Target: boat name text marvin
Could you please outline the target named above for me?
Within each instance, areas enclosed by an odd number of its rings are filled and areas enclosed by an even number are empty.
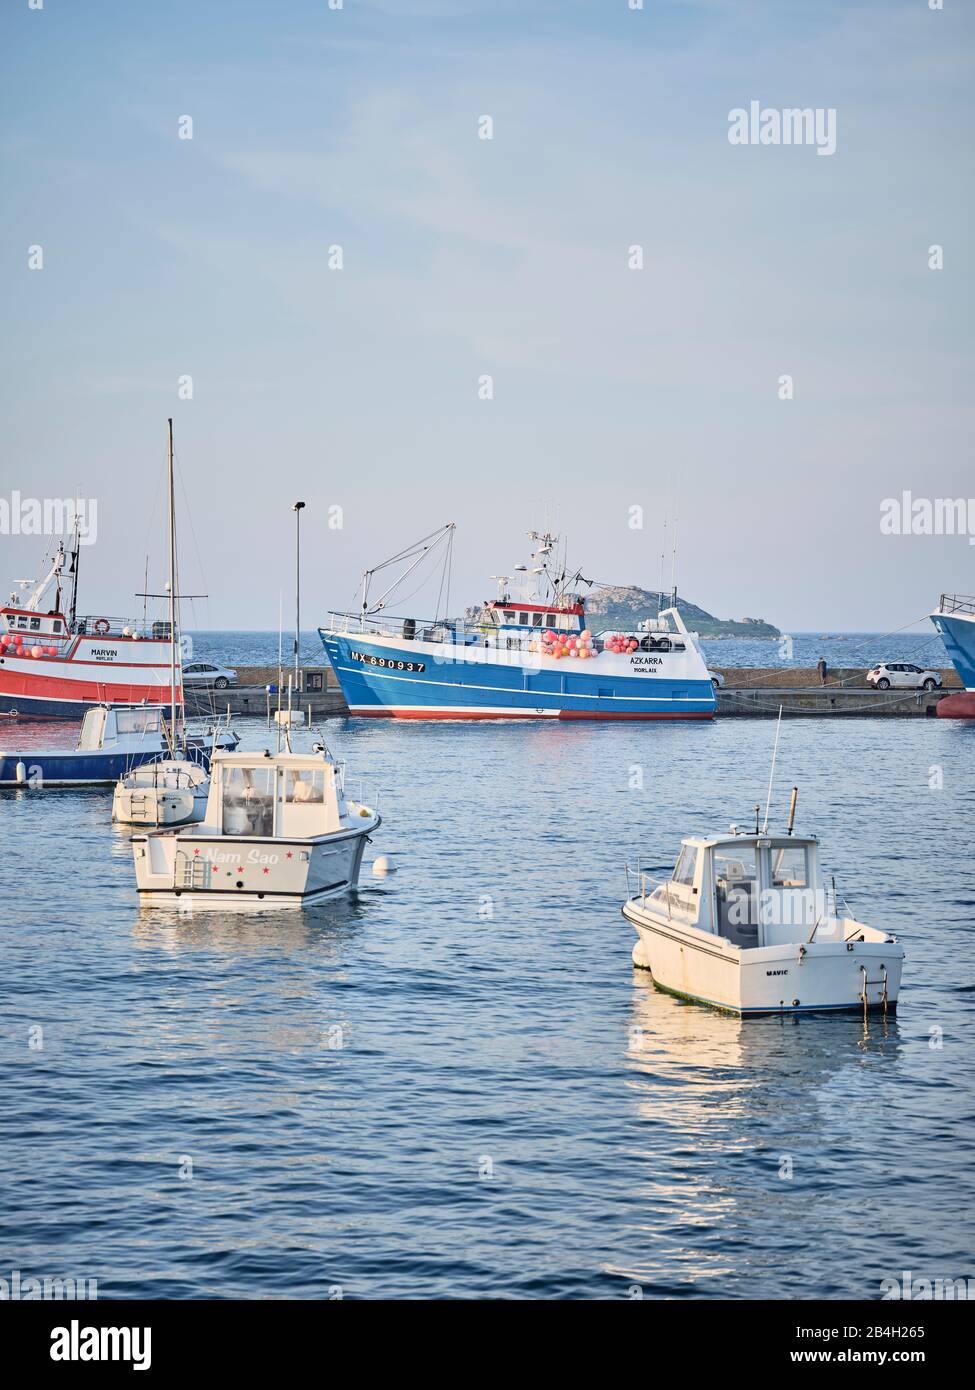
[[[400,670],[421,672],[425,671],[425,663],[413,661],[379,657],[361,652],[351,651],[350,656],[352,660],[366,664]]]
[[[91,647],[89,655],[94,658],[100,660],[115,660],[118,656],[118,649],[98,647],[100,648]]]

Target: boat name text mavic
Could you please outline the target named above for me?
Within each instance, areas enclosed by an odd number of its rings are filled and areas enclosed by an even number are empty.
[[[280,857],[277,853],[262,853],[253,847],[245,855],[233,854],[213,848],[208,848],[199,852],[195,857],[199,859],[218,864],[239,864],[270,865],[279,863]]]

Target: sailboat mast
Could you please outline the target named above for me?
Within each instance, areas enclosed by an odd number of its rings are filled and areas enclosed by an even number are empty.
[[[293,507],[296,517],[295,585],[295,628],[294,651],[294,687],[297,696],[299,684],[300,634],[300,514],[306,505],[303,501],[297,501]]]
[[[177,639],[176,574],[175,502],[173,429],[173,420],[169,417],[168,424],[169,447],[168,456],[169,509],[169,619],[171,654],[171,737],[174,756],[176,752],[178,732],[178,721],[176,691],[176,643]]]

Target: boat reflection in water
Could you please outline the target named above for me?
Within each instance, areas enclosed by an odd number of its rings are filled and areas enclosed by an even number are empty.
[[[775,1015],[749,1020],[698,1006],[655,990],[646,972],[635,968],[625,1051],[635,1127],[647,1140],[634,1146],[632,1192],[641,1213],[624,1262],[606,1263],[604,1272],[629,1283],[631,1297],[756,1296],[756,1289],[781,1288],[781,1296],[812,1296],[795,1283],[812,1260],[826,1268],[849,1270],[850,1284],[824,1282],[816,1296],[864,1296],[869,1272],[882,1252],[877,1233],[891,1233],[885,1178],[888,1159],[877,1147],[875,1130],[858,1122],[858,1115],[883,1103],[889,1087],[892,1108],[902,1039],[896,1015]],[[860,1216],[855,1228],[835,1217],[852,1202]],[[633,1252],[641,1247],[654,1253],[645,1260]]]
[[[150,1012],[142,1022],[141,1045],[151,1052],[157,1065],[184,1072],[187,1057],[238,1057],[243,1052],[261,1060],[249,1085],[246,1102],[258,1127],[265,1122],[272,1130],[279,1121],[282,1103],[302,1091],[293,1074],[297,1056],[316,1066],[316,1093],[319,1100],[332,1094],[329,1066],[339,1060],[349,1042],[351,1024],[345,994],[350,982],[345,962],[356,954],[369,910],[363,900],[386,893],[384,888],[370,885],[361,895],[332,898],[324,903],[277,915],[270,932],[266,913],[255,911],[180,908],[140,904],[132,926],[132,940],[149,963],[167,956],[174,972],[193,971],[198,960],[206,961],[197,995],[199,1007]],[[228,1080],[228,1103],[235,1107],[240,1100]]]

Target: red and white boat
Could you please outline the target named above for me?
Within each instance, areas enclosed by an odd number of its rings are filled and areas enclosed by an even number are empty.
[[[46,576],[39,581],[22,580],[6,605],[0,608],[0,716],[28,719],[49,718],[81,719],[92,706],[149,703],[169,707],[172,651],[171,627],[168,622],[144,623],[105,615],[78,616],[76,609],[77,576],[80,546],[77,532],[72,545],[70,568],[65,576],[66,554],[62,543]],[[71,600],[66,614],[62,602],[63,579],[70,583]]]

